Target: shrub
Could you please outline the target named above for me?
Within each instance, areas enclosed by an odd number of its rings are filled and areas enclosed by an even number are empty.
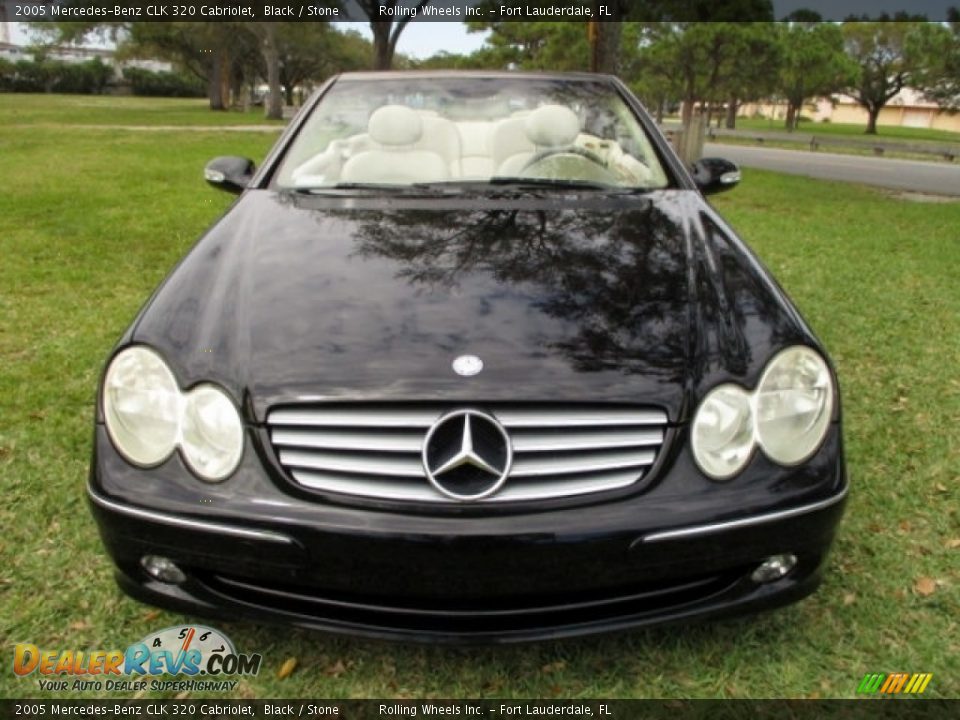
[[[112,69],[98,57],[83,63],[58,63],[52,88],[53,92],[64,93],[91,94],[102,94],[113,73]]]
[[[0,91],[7,92],[12,91],[13,80],[15,71],[15,65],[6,59],[0,58]]]
[[[146,96],[173,97],[205,97],[206,89],[198,79],[181,74],[170,72],[157,72],[135,67],[128,67],[123,70],[123,76],[131,85],[133,95]]]
[[[30,60],[20,60],[15,63],[0,60],[0,90],[11,92],[38,93],[58,92],[63,93],[94,94],[102,93],[112,76],[112,69],[99,58],[79,63],[69,63],[40,56]]]

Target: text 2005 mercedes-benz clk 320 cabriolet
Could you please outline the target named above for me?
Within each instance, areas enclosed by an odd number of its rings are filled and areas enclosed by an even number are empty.
[[[626,86],[610,76],[505,73],[372,73],[337,76],[310,98],[258,171],[244,158],[217,158],[206,167],[206,180],[240,197],[167,277],[111,352],[102,378],[88,495],[122,589],[145,602],[200,615],[274,620],[345,633],[418,640],[503,642],[563,636],[771,608],[797,600],[816,588],[847,494],[836,377],[824,349],[784,293],[703,196],[739,182],[737,166],[712,158],[685,169]]]

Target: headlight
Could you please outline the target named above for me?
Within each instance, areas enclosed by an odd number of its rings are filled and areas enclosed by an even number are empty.
[[[143,347],[133,347],[119,353],[114,359],[105,375],[103,401],[106,426],[110,437],[117,450],[134,464],[145,466],[155,465],[166,459],[175,449],[179,433],[180,411],[180,396],[176,381],[171,371],[156,353]]]
[[[203,479],[214,481],[225,478],[233,471],[242,456],[243,430],[239,414],[229,397],[222,391],[211,385],[199,385],[186,395],[184,404],[181,445],[185,458],[195,473]]]
[[[756,391],[756,423],[757,439],[765,454],[776,462],[785,465],[797,464],[810,457],[823,441],[831,419],[834,394],[830,372],[821,356],[807,347],[795,346],[782,351],[769,362]]]
[[[834,391],[831,375],[823,357],[806,346],[794,346],[780,352],[767,365],[755,391],[751,393],[734,384],[721,385],[709,392],[697,410],[691,429],[692,447],[695,460],[704,473],[716,480],[730,479],[743,468],[758,444],[771,460],[781,465],[795,465],[809,458],[821,444],[827,432],[833,411]]]
[[[751,399],[748,393],[736,385],[728,384],[717,387],[706,396],[696,414],[692,429],[693,454],[698,464],[707,475],[717,480],[730,478],[742,469],[750,457],[754,446],[754,436]]]
[[[233,472],[240,460],[243,450],[243,429],[240,415],[228,395],[214,385],[202,383],[186,394],[181,393],[173,373],[156,352],[142,346],[135,346],[119,352],[108,368],[104,381],[103,404],[107,431],[116,449],[131,463],[141,466],[154,466],[164,461],[179,446],[188,465],[199,478],[209,481],[222,480]]]

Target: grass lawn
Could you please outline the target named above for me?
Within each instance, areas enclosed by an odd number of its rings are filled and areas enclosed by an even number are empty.
[[[801,122],[795,133],[805,135],[843,136],[865,140],[888,140],[893,139],[907,141],[934,141],[938,143],[960,143],[960,133],[945,130],[881,125],[877,127],[878,133],[874,136],[865,134],[866,125],[856,124]],[[764,131],[785,131],[784,121],[765,118],[744,118],[737,118],[737,129]]]
[[[0,93],[0,126],[24,125],[131,125],[192,126],[196,125],[213,126],[259,124],[283,126],[284,121],[265,119],[263,108],[252,108],[249,112],[234,111],[210,112],[207,99],[123,97],[84,95],[59,95]]]
[[[647,630],[582,640],[504,648],[454,649],[383,644],[247,623],[218,623],[242,651],[263,653],[265,666],[258,677],[240,682],[239,697],[851,697],[865,672],[933,672],[927,696],[960,697],[960,373],[960,203],[923,204],[894,199],[880,190],[747,170],[741,187],[715,201],[725,215],[753,245],[821,335],[839,366],[852,494],[824,585],[814,597],[775,613],[708,625]],[[151,631],[185,621],[182,616],[141,606],[118,592],[84,499],[96,379],[108,351],[146,297],[195,239],[228,205],[231,197],[206,188],[200,176],[205,159],[222,154],[245,154],[260,160],[276,136],[272,133],[170,132],[161,135],[107,130],[9,129],[9,106],[4,102],[0,127],[0,318],[0,475],[4,482],[0,519],[0,630],[5,670],[0,673],[0,697],[40,697],[35,678],[18,680],[9,670],[15,642],[33,642],[46,649],[121,649]],[[169,114],[192,113],[190,102],[153,102],[127,110],[142,122],[170,123]],[[116,123],[118,113],[68,98],[64,116]],[[32,122],[58,116],[59,101],[32,104]],[[280,681],[275,673],[289,657],[300,661],[295,673]]]

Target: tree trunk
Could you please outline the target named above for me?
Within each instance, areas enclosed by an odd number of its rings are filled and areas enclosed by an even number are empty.
[[[657,104],[656,117],[657,123],[662,125],[665,115],[666,99],[662,97]]]
[[[221,82],[220,90],[221,96],[221,104],[224,109],[229,108],[231,103],[231,87],[232,65],[228,51],[224,50],[220,57],[220,62],[221,68],[220,72]]]
[[[596,72],[616,75],[619,71],[620,46],[621,42],[623,9],[617,1],[606,6],[612,16],[605,16],[603,20],[597,23],[597,33]]]
[[[788,101],[785,122],[785,127],[789,132],[793,132],[796,126],[797,108],[793,102]]]
[[[868,108],[868,124],[864,134],[877,135],[877,121],[881,108]]]
[[[294,106],[294,88],[292,83],[288,82],[284,87],[285,95],[285,102],[287,106]]]
[[[242,73],[238,67],[234,67],[231,72],[230,83],[230,91],[231,107],[239,109],[241,108],[245,109],[243,98],[243,91],[244,79]]]
[[[681,122],[684,128],[689,126],[693,116],[695,101],[690,98],[683,100],[681,111]]]
[[[283,99],[281,91],[280,74],[280,63],[279,54],[275,40],[275,30],[271,24],[265,22],[262,46],[263,54],[267,69],[267,77],[269,89],[269,97],[266,106],[266,118],[271,119],[282,119],[283,113]]]
[[[370,25],[373,36],[374,46],[374,70],[387,70],[391,69],[393,56],[393,49],[390,39],[390,34],[392,21],[370,21]]]
[[[207,81],[208,85],[208,95],[209,105],[211,110],[225,110],[222,95],[222,79],[221,75],[222,65],[221,59],[222,51],[217,51],[213,57],[210,70]]]
[[[731,97],[728,102],[726,116],[726,120],[725,127],[728,129],[736,129],[736,121],[739,102],[736,97]]]

